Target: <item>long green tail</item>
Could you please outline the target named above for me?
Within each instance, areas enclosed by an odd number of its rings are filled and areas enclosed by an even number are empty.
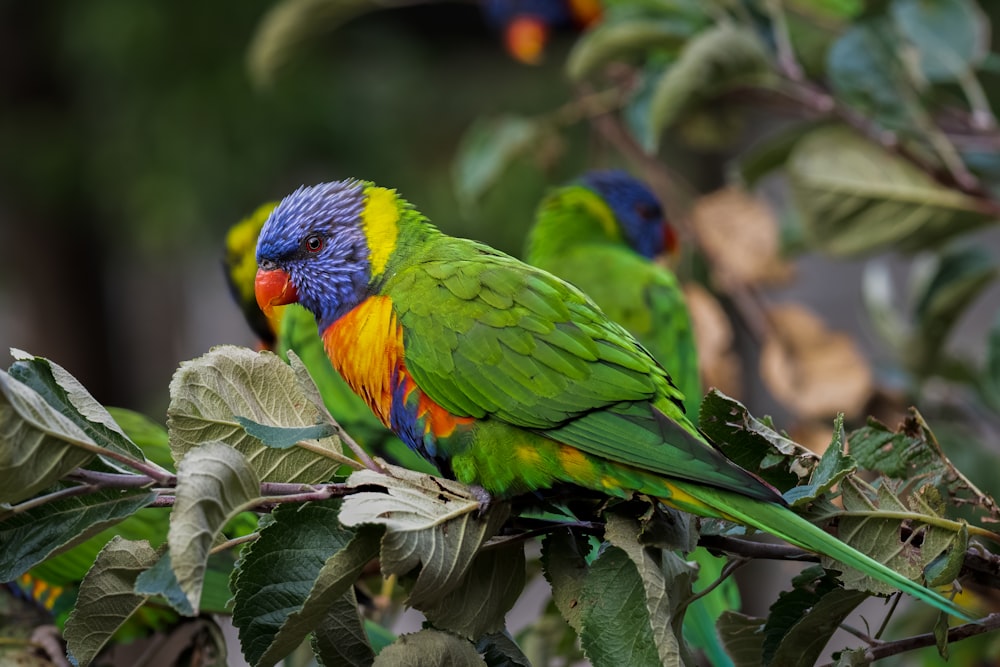
[[[947,613],[969,621],[977,620],[972,614],[945,597],[909,579],[836,538],[785,507],[756,500],[718,489],[672,480],[672,485],[691,496],[695,500],[727,515],[740,523],[760,529],[801,548],[828,556],[899,589]],[[689,508],[675,496],[667,502],[681,509],[705,515],[705,508],[692,504]]]

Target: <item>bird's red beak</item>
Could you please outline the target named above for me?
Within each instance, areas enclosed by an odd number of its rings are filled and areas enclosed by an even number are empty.
[[[258,305],[265,314],[269,316],[274,307],[293,303],[298,301],[298,295],[295,287],[292,283],[288,273],[280,269],[267,270],[259,269],[255,279],[255,293]]]
[[[670,258],[674,260],[679,252],[679,239],[676,231],[672,225],[668,222],[664,221],[662,226],[663,242],[663,247]]]

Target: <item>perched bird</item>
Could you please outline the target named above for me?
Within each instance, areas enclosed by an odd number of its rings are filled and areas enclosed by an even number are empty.
[[[346,180],[301,188],[283,200],[264,224],[257,246],[256,297],[263,310],[297,301],[314,314],[331,363],[378,417],[408,445],[456,479],[502,499],[567,483],[625,499],[641,493],[689,513],[733,521],[771,533],[801,548],[823,553],[958,617],[970,616],[947,598],[916,583],[849,546],[791,511],[773,488],[735,464],[707,442],[683,414],[681,396],[662,367],[625,329],[611,321],[587,296],[563,280],[484,245],[445,235],[395,192],[364,181]]]
[[[254,292],[254,283],[257,267],[255,252],[260,231],[277,202],[260,205],[254,212],[231,227],[226,234],[224,268],[229,290],[263,349],[270,349],[286,359],[289,350],[294,351],[309,371],[330,413],[347,432],[371,453],[379,455],[412,469],[430,473],[438,472],[431,465],[404,445],[375,417],[361,398],[352,391],[331,365],[325,353],[313,314],[296,304],[269,309],[267,315],[258,307]]]
[[[553,30],[573,29],[582,30],[599,20],[603,12],[599,0],[481,0],[481,5],[488,23],[503,33],[504,45],[511,56],[525,64],[538,64],[542,59],[545,46]]]
[[[665,218],[660,202],[645,184],[621,170],[590,171],[573,184],[555,189],[540,203],[534,225],[528,235],[525,260],[573,284],[593,299],[609,318],[626,328],[670,373],[671,379],[683,395],[687,418],[695,424],[702,393],[691,321],[679,281],[669,269],[651,260],[659,255],[672,252],[676,249],[676,234]]]
[[[527,240],[524,260],[573,284],[593,299],[608,317],[628,330],[666,370],[684,397],[686,417],[696,424],[702,392],[691,320],[679,281],[669,269],[652,261],[655,257],[676,250],[676,235],[665,218],[660,202],[646,185],[622,170],[589,171],[575,182],[553,190],[540,204]],[[730,577],[687,608],[684,621],[684,635],[690,643],[702,650],[714,665],[734,664],[722,647],[716,629],[717,619],[727,610],[738,608],[740,599],[737,583]],[[713,582],[720,574],[725,561],[697,548],[688,557],[699,563],[700,573],[697,590]]]

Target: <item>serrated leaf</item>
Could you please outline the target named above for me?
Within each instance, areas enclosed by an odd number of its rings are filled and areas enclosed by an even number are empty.
[[[300,506],[283,505],[272,512],[272,520],[260,529],[260,537],[245,550],[233,575],[234,604],[233,621],[239,631],[244,654],[253,665],[273,665],[297,647],[307,634],[322,624],[341,623],[350,625],[350,619],[341,617],[339,621],[325,617],[328,605],[337,602],[354,583],[364,565],[378,554],[379,531],[346,529],[340,521],[341,499],[310,502]]]
[[[758,475],[781,491],[794,487],[799,481],[808,477],[818,461],[816,455],[773,429],[766,423],[753,417],[743,404],[714,389],[703,400],[700,411],[700,427],[720,448],[729,458],[742,467]]]
[[[60,499],[4,518],[0,526],[0,581],[12,581],[39,563],[126,519],[156,499],[156,493],[142,490],[123,491],[111,489],[104,489],[85,495]]]
[[[168,427],[174,459],[179,461],[194,447],[211,440],[227,443],[244,455],[261,481],[315,483],[329,479],[339,467],[338,461],[300,447],[281,450],[268,447],[245,431],[235,417],[240,416],[261,424],[279,427],[311,427],[330,419],[325,409],[312,401],[310,392],[302,388],[296,371],[272,353],[255,351],[234,346],[219,346],[197,359],[183,363],[173,377],[170,387],[171,401],[168,410]],[[341,450],[338,438],[324,438],[309,443],[315,448],[340,456]]]
[[[275,76],[303,43],[333,29],[366,12],[384,8],[394,3],[371,0],[283,0],[270,7],[261,19],[251,39],[247,55],[247,65],[252,80],[259,86],[267,86],[273,83]]]
[[[472,561],[460,582],[446,595],[417,607],[436,628],[448,631],[474,641],[487,634],[500,632],[503,628],[505,616],[520,596],[525,582],[525,559],[523,542],[481,550]]]
[[[384,649],[375,659],[372,667],[486,667],[486,663],[479,655],[475,648],[469,641],[441,631],[430,629],[426,629],[413,634],[402,635],[397,641]]]
[[[674,124],[684,110],[697,101],[717,93],[736,82],[742,85],[763,85],[769,82],[774,76],[766,50],[752,31],[729,23],[720,23],[701,32],[686,44],[675,62],[669,66],[654,87],[649,109],[651,130],[658,137],[665,128]]]
[[[587,538],[576,534],[569,530],[548,533],[543,541],[541,560],[545,577],[552,589],[553,599],[563,617],[578,634],[582,629],[582,608],[579,603],[588,570],[586,558],[590,551],[590,544]]]
[[[71,420],[49,405],[42,396],[4,371],[0,371],[0,503],[14,503],[30,497],[51,486],[68,472],[89,462],[93,457],[97,446],[85,432]]]
[[[848,476],[840,486],[844,509],[849,512],[864,512],[859,516],[844,515],[839,518],[838,533],[841,540],[910,579],[919,580],[926,566],[937,558],[958,539],[958,532],[938,525],[923,524],[917,519],[909,519],[912,532],[906,541],[901,540],[901,519],[894,516],[879,515],[878,511],[894,513],[915,512],[901,501],[884,482],[875,490],[860,480]],[[836,562],[825,558],[822,562],[832,568],[843,570],[842,579],[846,588],[866,591],[878,594],[889,594],[895,592],[895,588]],[[915,513],[938,519],[929,506],[924,505],[921,512],[918,508]],[[915,547],[914,542],[922,544],[922,548]],[[923,540],[917,540],[918,534]]]
[[[219,442],[208,442],[188,452],[178,467],[174,506],[171,513],[168,539],[173,569],[179,584],[193,608],[198,609],[210,549],[227,522],[241,512],[255,505],[260,499],[260,480],[242,454],[225,443]]]
[[[117,629],[148,599],[134,592],[133,588],[137,575],[152,565],[156,559],[156,552],[146,542],[132,542],[116,536],[102,550],[92,568],[81,582],[76,606],[66,622],[64,635],[67,643],[68,652],[77,660],[80,667],[88,667]]]
[[[635,567],[644,591],[644,600],[653,642],[660,659],[664,665],[690,663],[684,646],[678,639],[681,628],[680,620],[673,615],[677,603],[690,597],[697,570],[669,550],[658,550],[659,562],[655,561],[645,547],[638,542],[639,524],[634,521],[607,512],[606,517],[605,539],[611,544],[625,552]]]
[[[613,546],[605,549],[590,567],[581,592],[580,604],[582,608],[580,637],[585,654],[595,667],[620,667],[626,664],[635,667],[670,665],[680,665],[679,654],[666,662],[662,661],[656,643],[646,603],[646,595],[642,580],[629,556],[622,550]]]
[[[827,448],[813,470],[809,483],[798,486],[788,490],[784,496],[791,506],[801,506],[809,503],[828,491],[847,475],[855,471],[857,467],[852,457],[844,452],[844,446],[845,438],[843,424],[845,416],[841,412],[834,421],[833,440]]]
[[[735,667],[760,667],[763,653],[763,642],[764,638],[763,629],[766,619],[748,616],[737,612],[727,611],[720,616],[717,626],[721,638],[727,653],[734,662]]]
[[[338,431],[333,425],[323,423],[305,427],[279,427],[260,424],[244,417],[236,417],[236,421],[245,429],[248,434],[258,439],[267,446],[278,449],[287,449],[304,440],[317,440],[336,435]]]
[[[869,596],[865,592],[846,590],[836,586],[834,578],[820,568],[810,568],[794,579],[795,589],[792,593],[782,593],[771,609],[765,633],[765,647],[768,640],[776,641],[769,652],[765,648],[765,659],[770,665],[810,667],[815,664],[833,634],[848,615]],[[815,570],[817,576],[811,576],[806,573]]]
[[[453,162],[452,175],[457,198],[463,206],[470,206],[479,200],[499,179],[512,162],[533,152],[538,145],[544,128],[536,121],[522,116],[507,114],[498,116],[478,118],[464,133]]]
[[[483,655],[488,667],[532,667],[531,663],[511,636],[506,632],[495,632],[484,636],[477,642],[476,649]]]
[[[836,256],[856,256],[889,247],[910,251],[937,246],[946,238],[960,234],[991,221],[992,217],[982,211],[975,200],[939,184],[918,168],[843,127],[828,127],[815,131],[796,145],[787,164],[793,194],[809,239],[814,247]]]
[[[9,372],[12,377],[38,392],[50,406],[78,425],[99,447],[142,461],[146,458],[137,445],[131,441],[105,407],[98,403],[80,382],[63,368],[50,360],[17,350],[11,352],[17,361],[10,367]],[[114,459],[102,457],[107,465],[122,472],[132,472],[131,468]]]
[[[889,6],[894,23],[907,40],[916,48],[922,73],[928,80],[936,82],[950,82],[965,76],[984,59],[989,50],[990,32],[988,19],[974,2],[967,0],[894,0]]]
[[[328,667],[370,667],[374,661],[375,655],[364,630],[353,587],[349,587],[342,595],[329,606],[322,620],[315,630],[312,640],[313,651],[319,663]]]
[[[671,51],[678,50],[699,27],[691,21],[644,17],[604,21],[588,31],[577,40],[567,59],[566,66],[567,76],[574,81],[584,79],[604,64],[653,49]]]
[[[848,439],[852,456],[862,469],[881,473],[892,479],[905,480],[921,477],[939,467],[939,460],[936,452],[924,438],[915,434],[911,431],[895,431],[870,416],[866,426],[851,432]]]
[[[348,487],[382,487],[385,492],[365,491],[346,496],[340,515],[341,522],[348,527],[366,524],[384,525],[386,529],[381,548],[381,565],[384,573],[403,575],[422,565],[420,572],[410,591],[408,603],[418,609],[432,604],[458,586],[481,545],[496,533],[509,514],[509,505],[495,502],[481,517],[479,500],[463,485],[457,482],[418,473],[394,466],[384,465],[387,475],[365,469],[354,472],[347,481]]]
[[[146,596],[161,595],[173,609],[184,616],[193,616],[197,613],[184,591],[180,587],[179,583],[173,571],[169,550],[162,553],[154,564],[145,571],[139,574],[134,585],[134,591],[138,594]]]

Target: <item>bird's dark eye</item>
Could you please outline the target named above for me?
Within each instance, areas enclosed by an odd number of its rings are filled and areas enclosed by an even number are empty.
[[[324,242],[322,237],[318,235],[310,235],[305,239],[304,244],[305,249],[311,253],[319,252],[323,248]]]
[[[646,220],[654,220],[660,217],[660,212],[658,208],[654,206],[646,204],[639,204],[635,206],[635,210],[641,219]]]

